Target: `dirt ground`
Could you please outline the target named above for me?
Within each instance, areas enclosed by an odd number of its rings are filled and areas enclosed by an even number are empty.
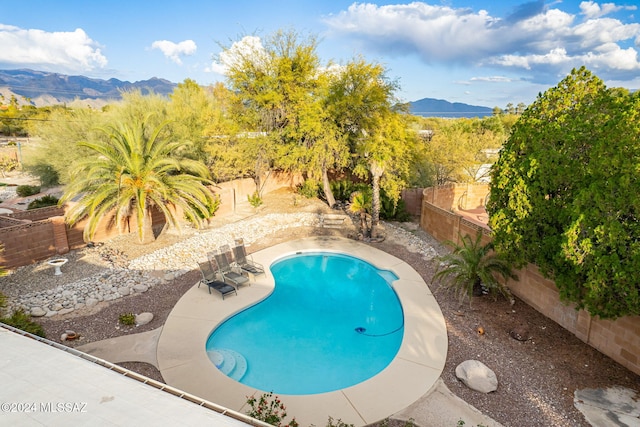
[[[519,300],[512,306],[505,300],[494,301],[491,297],[476,297],[471,304],[460,305],[454,295],[431,284],[444,316],[448,330],[449,346],[446,365],[441,376],[451,391],[487,415],[506,426],[590,426],[573,404],[574,392],[578,389],[622,386],[640,390],[640,377],[584,343],[558,325]],[[199,280],[199,272],[193,271],[171,282],[157,286],[146,292],[100,305],[98,309],[84,315],[72,314],[65,317],[59,316],[41,320],[49,338],[57,341],[64,330],[71,329],[82,335],[82,340],[67,342],[70,347],[125,334],[143,332],[160,327],[181,295]],[[469,359],[479,359],[496,373],[499,382],[498,391],[486,394],[470,390],[454,376],[457,364]],[[264,206],[256,211],[257,215],[274,212],[289,212],[298,209],[329,209],[319,201],[304,199],[287,192],[277,192],[266,197]],[[419,254],[408,251],[402,242],[388,239],[379,243],[368,243],[407,262],[430,284],[436,264],[427,261]],[[252,252],[283,241],[320,233],[353,234],[349,231],[302,228],[295,228],[265,237],[251,246]],[[162,245],[174,243],[176,236],[161,236],[151,247],[133,244],[126,238],[118,238],[108,243],[131,260]],[[154,320],[149,324],[140,328],[118,326],[118,315],[129,312],[139,313],[143,311],[154,312]],[[161,374],[150,365],[134,362],[121,365],[161,381]],[[419,230],[414,231],[443,254],[446,249],[426,233]],[[524,335],[525,341],[514,339],[510,334],[514,329]]]

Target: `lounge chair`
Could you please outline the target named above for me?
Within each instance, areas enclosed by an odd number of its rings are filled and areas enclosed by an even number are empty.
[[[221,294],[223,301],[225,296],[233,293],[237,295],[237,290],[232,286],[222,281],[217,280],[218,278],[209,261],[204,262],[199,263],[200,270],[202,274],[202,278],[198,284],[198,288],[202,284],[207,285],[210,295],[212,288]]]
[[[242,270],[255,276],[259,275],[264,274],[265,271],[263,266],[249,258],[246,252],[246,249],[244,245],[243,239],[236,239],[235,245],[232,249],[236,265],[242,269]]]
[[[222,250],[207,254],[213,268],[221,274],[225,282],[237,288],[238,287],[246,284],[250,286],[249,278],[241,273],[241,272],[234,269],[225,252]],[[230,256],[230,249],[229,254]]]

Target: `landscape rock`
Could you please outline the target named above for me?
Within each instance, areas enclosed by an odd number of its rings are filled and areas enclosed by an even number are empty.
[[[33,317],[41,317],[46,315],[48,313],[41,307],[37,306],[32,308],[31,307],[30,314]]]
[[[137,284],[133,286],[133,290],[136,292],[142,293],[147,291],[149,288],[148,286],[141,284]]]
[[[128,287],[125,286],[117,288],[117,291],[120,295],[125,296],[129,295],[131,291],[132,290]]]
[[[456,376],[460,380],[471,389],[485,393],[489,393],[497,390],[498,384],[497,378],[494,372],[480,361],[474,360],[467,360],[458,365],[455,370]]]
[[[530,331],[528,327],[524,325],[519,325],[515,327],[509,332],[510,337],[519,341],[526,341],[530,339],[531,337],[530,335]]]
[[[140,326],[145,325],[149,323],[153,320],[153,314],[148,312],[144,312],[139,314],[135,316],[135,320],[136,326]]]

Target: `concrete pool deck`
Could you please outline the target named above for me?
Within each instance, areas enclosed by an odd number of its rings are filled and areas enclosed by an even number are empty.
[[[393,361],[379,374],[363,382],[348,388],[332,392],[312,395],[279,395],[290,415],[295,417],[300,425],[326,425],[329,417],[348,424],[363,425],[382,420],[408,407],[430,391],[440,376],[445,364],[448,344],[446,326],[442,313],[432,293],[420,275],[403,261],[387,253],[352,240],[336,237],[312,237],[279,244],[252,254],[253,259],[267,267],[280,258],[300,252],[324,251],[348,254],[364,260],[378,268],[392,271],[400,278],[392,284],[403,306],[405,321],[404,337],[399,352]],[[205,348],[207,338],[216,326],[234,314],[267,297],[274,288],[274,278],[268,271],[249,286],[239,288],[237,296],[222,297],[216,293],[209,294],[205,286],[191,288],[178,302],[166,320],[157,344],[157,360],[160,371],[167,384],[242,413],[248,411],[247,396],[259,396],[264,392],[234,381],[220,372],[208,358]]]

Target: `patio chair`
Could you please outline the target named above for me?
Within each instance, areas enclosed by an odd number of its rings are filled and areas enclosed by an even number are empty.
[[[244,245],[243,239],[235,239],[235,245],[232,249],[236,265],[242,269],[242,270],[255,276],[263,274],[265,273],[264,267],[260,264],[254,261],[247,255],[245,246]]]
[[[217,276],[209,261],[204,262],[200,262],[199,267],[202,274],[202,278],[198,284],[198,288],[202,284],[208,285],[209,294],[211,294],[211,290],[212,288],[221,294],[223,301],[225,296],[233,293],[237,295],[237,290],[232,286],[228,284],[223,281],[219,281]]]
[[[246,284],[250,285],[249,278],[234,268],[228,258],[227,254],[222,249],[214,252],[209,253],[208,257],[211,264],[222,276],[225,282],[237,288],[238,287]],[[229,257],[231,255],[229,249]]]

